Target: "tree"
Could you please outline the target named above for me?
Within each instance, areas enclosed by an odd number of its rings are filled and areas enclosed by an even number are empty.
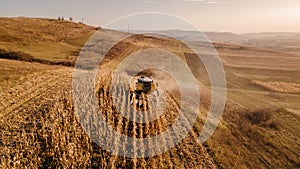
[[[68,20],[73,21],[73,18],[71,17],[68,18],[70,19]]]
[[[61,20],[61,17],[58,17],[58,20]]]

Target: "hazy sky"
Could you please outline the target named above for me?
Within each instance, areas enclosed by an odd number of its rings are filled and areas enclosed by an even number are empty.
[[[0,16],[7,17],[25,16],[36,17],[49,17],[56,18],[61,15],[67,18],[71,15],[77,22],[85,17],[85,22],[92,25],[103,25],[117,18],[130,14],[142,12],[158,12],[169,13],[185,19],[193,24],[203,30],[216,31],[226,31],[239,33],[250,32],[300,32],[300,0],[211,0],[104,0],[92,0],[88,1],[70,0],[58,1],[60,0],[1,0],[0,5]]]

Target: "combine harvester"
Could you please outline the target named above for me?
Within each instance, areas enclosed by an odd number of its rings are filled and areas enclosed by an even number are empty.
[[[130,87],[129,91],[130,95],[130,103],[133,107],[137,109],[137,110],[144,111],[149,109],[149,106],[148,95],[155,91],[158,97],[159,95],[158,89],[157,88],[158,86],[159,85],[154,83],[152,78],[150,77],[140,76],[142,77],[139,77],[134,85]]]

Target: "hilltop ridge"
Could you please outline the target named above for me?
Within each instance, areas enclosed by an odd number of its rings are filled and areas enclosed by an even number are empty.
[[[5,50],[9,52],[20,52],[28,54],[33,56],[33,57],[45,60],[56,61],[68,59],[73,60],[84,44],[88,39],[98,28],[79,23],[68,21],[62,21],[57,19],[35,18],[31,18],[20,17],[16,18],[0,18],[2,25],[0,28],[0,49]]]

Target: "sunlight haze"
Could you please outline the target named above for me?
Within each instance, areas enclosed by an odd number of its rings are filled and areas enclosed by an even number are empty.
[[[88,24],[98,26],[104,25],[111,21],[124,16],[136,13],[147,12],[159,12],[171,14],[185,19],[202,30],[209,31],[219,31],[240,33],[253,32],[299,32],[300,28],[300,1],[298,0],[255,0],[251,1],[229,0],[133,0],[123,1],[119,0],[105,1],[82,1],[76,0],[72,1],[44,0],[46,1],[32,0],[23,1],[19,0],[1,1],[0,10],[0,16],[5,17],[16,17],[20,16],[41,17],[45,17],[56,18],[63,15],[66,18],[73,17],[75,21],[83,21]]]

